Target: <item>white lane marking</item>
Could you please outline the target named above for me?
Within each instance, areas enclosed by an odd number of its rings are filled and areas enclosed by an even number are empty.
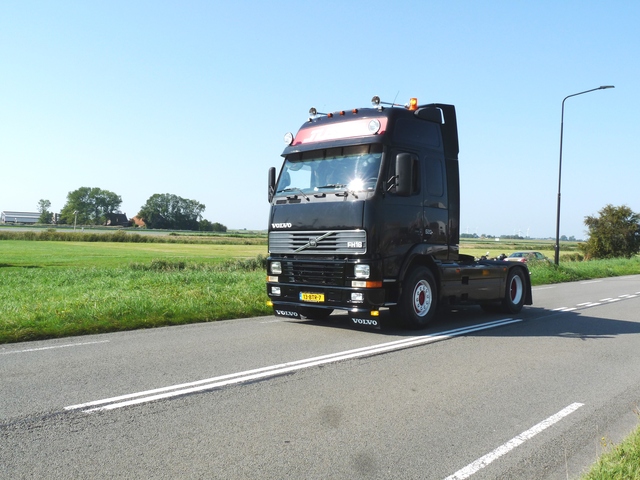
[[[58,345],[53,346],[36,348],[12,351],[0,352],[0,355],[5,355],[12,354],[33,352],[63,348],[91,345],[104,343],[108,343],[110,340],[105,340],[101,341],[97,341],[70,344]]]
[[[611,303],[632,298],[635,298],[639,295],[631,294],[622,294],[615,298],[610,298],[612,297],[602,299],[597,302],[585,302],[577,304],[576,307],[558,307],[551,310],[557,312],[568,312],[573,311],[580,307],[581,308],[587,308],[600,305],[603,303]]]
[[[468,478],[497,459],[551,426],[572,413],[585,404],[579,403],[573,403],[559,412],[543,421],[526,431],[515,437],[488,454],[482,457],[445,479],[446,480],[460,480]]]
[[[498,327],[523,321],[519,319],[508,319],[501,320],[468,327],[464,327],[444,332],[409,338],[391,342],[300,360],[202,380],[109,398],[70,406],[63,408],[67,410],[89,409],[82,411],[89,412],[119,408],[187,394],[266,378],[284,374],[307,368],[359,357],[369,356],[424,344],[432,343],[474,332]]]
[[[590,280],[592,281],[588,281],[580,282],[581,285],[591,284],[596,283],[600,283],[603,281],[601,280]]]

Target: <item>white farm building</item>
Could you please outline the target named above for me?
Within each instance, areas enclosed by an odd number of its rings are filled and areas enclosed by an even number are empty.
[[[0,214],[0,223],[19,224],[33,224],[37,223],[40,216],[40,213],[28,212],[2,211]]]

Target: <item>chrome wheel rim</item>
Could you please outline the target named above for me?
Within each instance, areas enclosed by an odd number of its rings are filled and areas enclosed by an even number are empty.
[[[511,280],[509,288],[510,299],[513,304],[519,304],[522,298],[523,294],[523,283],[521,278],[519,275],[515,275]]]
[[[427,315],[431,309],[433,300],[431,287],[426,280],[420,280],[415,286],[413,294],[413,305],[414,313],[419,317],[423,317]]]

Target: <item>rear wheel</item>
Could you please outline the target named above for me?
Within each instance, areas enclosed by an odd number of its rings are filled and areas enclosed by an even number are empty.
[[[517,313],[521,311],[523,307],[525,299],[525,289],[526,283],[525,274],[523,270],[519,268],[514,268],[509,273],[507,277],[505,296],[502,302],[503,310],[508,313]]]
[[[420,266],[413,269],[407,278],[404,284],[400,299],[398,311],[402,318],[402,322],[408,327],[417,329],[426,327],[435,316],[437,304],[437,289],[435,280],[430,270],[425,267]]]

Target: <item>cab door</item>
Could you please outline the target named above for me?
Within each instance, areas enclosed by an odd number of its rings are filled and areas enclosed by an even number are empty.
[[[380,239],[379,252],[383,260],[383,273],[385,277],[395,277],[398,273],[406,255],[412,247],[423,242],[424,238],[424,228],[422,167],[419,161],[419,151],[403,148],[393,148],[386,151],[383,173],[383,179],[392,179],[395,175],[395,160],[400,153],[410,154],[413,160],[412,184],[410,193],[406,195],[397,195],[395,187],[388,188],[387,181],[383,182],[387,191],[379,199],[378,208],[380,212],[376,222],[377,235]]]

